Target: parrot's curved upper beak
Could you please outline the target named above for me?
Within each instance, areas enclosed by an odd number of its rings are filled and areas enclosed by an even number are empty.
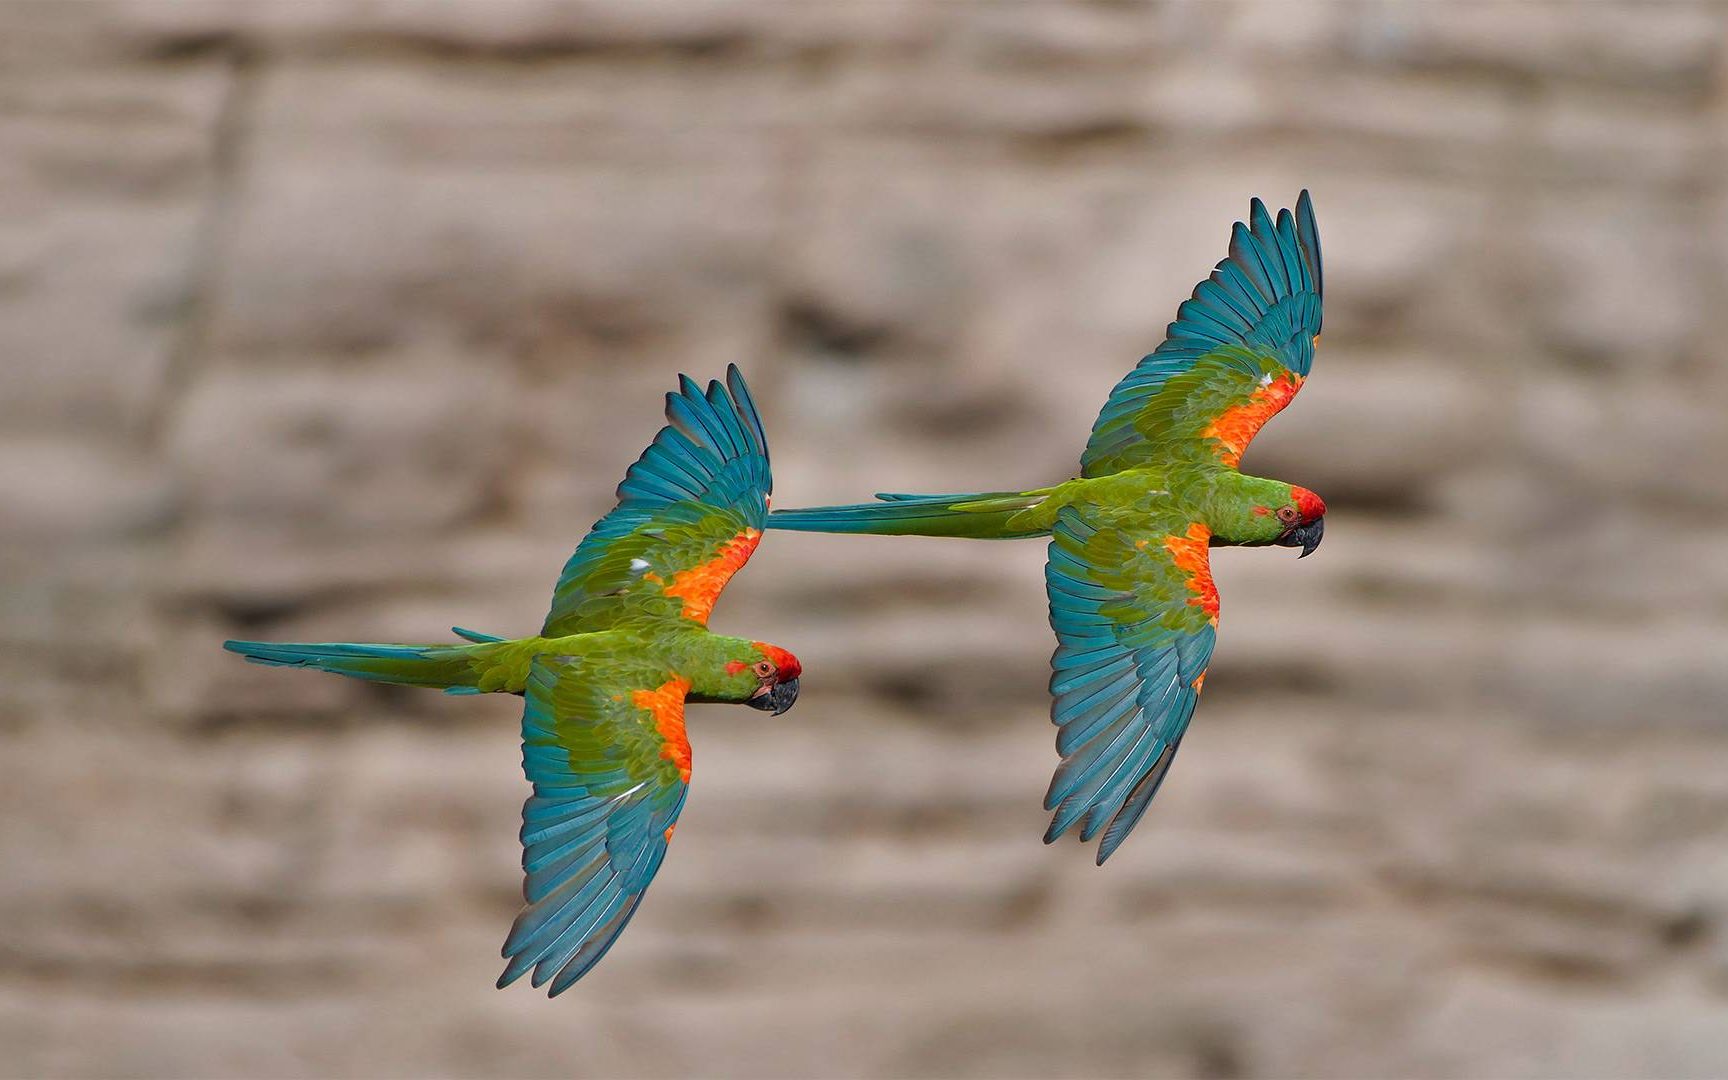
[[[780,715],[792,707],[797,698],[799,690],[799,680],[795,678],[784,682],[765,687],[750,698],[746,703],[753,708],[769,712],[773,715]]]
[[[1303,548],[1299,558],[1306,557],[1319,547],[1324,534],[1324,517],[1319,517],[1309,524],[1291,529],[1274,542],[1280,546]]]

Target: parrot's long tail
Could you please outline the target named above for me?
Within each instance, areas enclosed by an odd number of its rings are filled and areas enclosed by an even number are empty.
[[[480,676],[487,667],[482,650],[488,650],[488,644],[415,646],[407,645],[345,643],[273,643],[229,640],[223,647],[255,663],[273,666],[310,668],[372,681],[443,689],[452,693],[479,692]]]
[[[1048,493],[1043,491],[929,495],[883,493],[876,496],[879,502],[871,503],[772,511],[767,527],[798,531],[834,533],[960,537],[983,539],[1010,539],[1047,535],[1050,525],[1025,512],[1041,504]]]

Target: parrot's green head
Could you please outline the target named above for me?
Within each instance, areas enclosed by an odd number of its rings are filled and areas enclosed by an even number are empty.
[[[798,696],[801,664],[791,652],[770,644],[751,641],[741,643],[724,665],[726,675],[723,700],[740,702],[775,715],[782,714],[792,707]]]
[[[1325,504],[1317,494],[1303,487],[1268,480],[1260,482],[1264,489],[1256,492],[1246,514],[1236,515],[1237,520],[1230,523],[1230,536],[1214,530],[1223,539],[1246,546],[1271,545],[1302,548],[1301,558],[1310,554],[1320,545],[1324,531]]]

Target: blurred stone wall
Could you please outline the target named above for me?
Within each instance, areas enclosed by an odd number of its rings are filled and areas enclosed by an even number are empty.
[[[1728,301],[1724,7],[1710,5],[1024,2],[12,3],[0,22],[0,1074],[98,1076],[1324,1076],[1721,1075],[1728,1071],[1728,427],[1722,320]],[[490,987],[518,896],[516,700],[447,698],[241,665],[221,638],[439,640],[451,623],[516,635],[537,628],[556,569],[654,429],[672,376],[743,364],[767,414],[782,505],[1055,481],[1070,474],[1096,408],[1217,258],[1252,194],[1282,205],[1312,187],[1329,260],[1326,338],[1312,383],[1246,464],[1318,488],[1334,508],[1322,553],[1219,552],[1224,636],[1189,749],[1136,838],[1102,871],[1077,844],[1039,845],[1050,767],[1041,545],[773,536],[723,601],[716,625],[791,645],[807,663],[805,698],[784,718],[695,709],[696,783],[673,853],[634,925],[591,977],[558,1001]]]

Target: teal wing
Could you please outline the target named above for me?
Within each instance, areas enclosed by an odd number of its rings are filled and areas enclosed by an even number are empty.
[[[1218,606],[1209,568],[1207,530],[1167,512],[1139,510],[1131,512],[1064,507],[1053,530],[1046,571],[1051,623],[1058,637],[1050,686],[1060,762],[1044,804],[1055,813],[1044,841],[1052,842],[1079,822],[1083,842],[1105,829],[1096,858],[1101,866],[1138,822],[1164,779],[1190,721],[1213,650]]]
[[[723,587],[754,551],[764,528],[772,483],[765,432],[741,373],[732,365],[725,384],[713,380],[704,393],[693,380],[681,375],[679,392],[667,394],[667,424],[628,471],[617,492],[618,506],[593,526],[564,567],[542,633],[549,637],[607,629],[639,619],[684,619],[704,625]]]
[[[523,731],[523,769],[534,790],[524,807],[522,831],[525,905],[502,948],[508,963],[497,984],[502,988],[532,970],[532,986],[551,984],[549,994],[558,995],[591,969],[606,953],[632,917],[660,865],[688,791],[690,754],[682,716],[688,683],[642,662],[597,663],[547,656],[533,662],[527,683]]]
[[[1320,246],[1310,195],[1302,191],[1294,211],[1280,210],[1274,221],[1259,198],[1252,201],[1249,222],[1234,225],[1228,256],[1196,288],[1167,329],[1165,340],[1116,385],[1095,423],[1082,460],[1082,475],[1092,477],[1194,456],[1221,459],[1233,468],[1260,427],[1291,400],[1309,373],[1321,328],[1323,284]]]

